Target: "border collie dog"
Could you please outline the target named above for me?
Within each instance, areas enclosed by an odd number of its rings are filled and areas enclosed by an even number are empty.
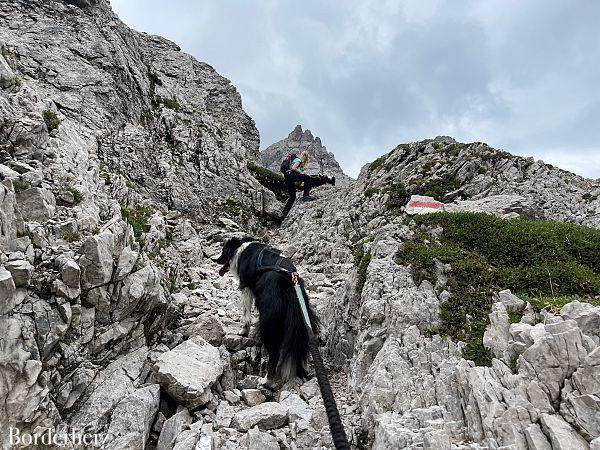
[[[262,342],[268,353],[268,365],[267,380],[271,382],[278,374],[284,382],[296,375],[304,379],[307,375],[305,367],[309,351],[309,339],[299,303],[289,276],[276,270],[260,269],[266,266],[277,266],[296,273],[296,268],[289,259],[283,257],[280,251],[249,237],[239,239],[234,237],[225,243],[221,254],[216,262],[223,265],[218,273],[222,276],[229,270],[238,281],[242,299],[243,333],[247,334],[250,328],[252,303],[256,304],[259,314],[259,329]],[[314,334],[318,334],[319,322],[309,303],[302,279],[298,280],[306,303]]]

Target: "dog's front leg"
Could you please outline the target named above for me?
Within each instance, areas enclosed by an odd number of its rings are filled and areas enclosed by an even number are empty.
[[[254,300],[252,292],[249,288],[244,288],[241,293],[242,309],[242,335],[246,336],[249,334],[252,315],[251,317],[253,301]]]

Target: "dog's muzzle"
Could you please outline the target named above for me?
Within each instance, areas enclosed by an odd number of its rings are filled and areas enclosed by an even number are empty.
[[[227,262],[226,264],[222,266],[219,270],[219,275],[222,276],[223,276],[228,272],[229,268],[229,264]]]

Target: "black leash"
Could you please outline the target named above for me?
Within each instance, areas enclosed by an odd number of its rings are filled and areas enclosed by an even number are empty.
[[[349,450],[350,448],[345,431],[342,424],[339,412],[329,381],[324,363],[319,348],[317,336],[314,334],[308,313],[305,300],[300,287],[298,273],[289,271],[277,265],[270,265],[266,266],[259,266],[258,269],[262,271],[270,270],[286,274],[290,276],[300,307],[306,327],[309,338],[309,348],[312,356],[316,374],[327,416],[334,445],[337,450]]]

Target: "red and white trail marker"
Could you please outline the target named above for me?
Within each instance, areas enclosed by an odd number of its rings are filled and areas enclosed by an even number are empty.
[[[444,207],[444,203],[437,201],[432,197],[426,196],[412,195],[410,199],[405,208],[406,213],[411,215],[420,214],[432,213],[442,211]]]

